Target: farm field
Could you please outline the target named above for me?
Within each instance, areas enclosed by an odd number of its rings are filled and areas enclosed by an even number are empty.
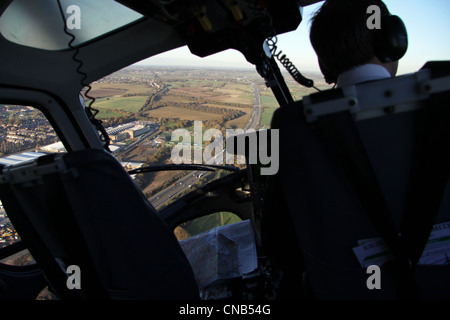
[[[196,121],[204,121],[218,124],[223,127],[245,128],[251,116],[253,105],[253,98],[252,79],[254,71],[248,70],[222,70],[163,68],[139,67],[129,67],[108,76],[92,84],[90,95],[97,98],[92,107],[99,110],[98,118],[108,121],[110,119],[138,117],[142,119],[163,121],[166,126],[171,126],[172,123],[183,120]]]
[[[135,83],[123,83],[116,82],[112,83],[94,83],[92,86],[91,95],[97,98],[112,97],[118,97],[124,95],[147,95],[155,91],[154,89],[143,84]]]
[[[194,110],[190,110],[181,108],[166,106],[168,107],[164,107],[149,111],[144,114],[149,117],[158,118],[160,117],[181,120],[187,120],[208,121],[215,120],[217,117],[217,115],[212,113],[198,111]]]
[[[260,91],[262,110],[260,127],[269,128],[273,112],[278,108],[278,104],[271,90],[265,86],[263,79],[252,69],[233,70],[225,69],[179,68],[163,67],[128,67],[93,83],[90,94],[97,98],[93,106],[100,111],[98,118],[105,120],[122,118],[124,123],[129,118],[163,121],[166,127],[171,127],[175,123],[182,120],[194,121],[196,120],[209,122],[214,126],[219,125],[225,128],[244,128],[251,117],[253,105],[253,91],[251,83],[256,83]],[[315,89],[305,88],[297,84],[289,75],[285,73],[285,78],[294,100],[299,100],[305,95],[313,93]],[[325,89],[330,88],[321,78],[314,79],[319,88]]]
[[[264,80],[252,69],[244,70],[161,67],[140,67],[132,66],[119,71],[93,83],[90,95],[97,98],[92,107],[100,111],[96,118],[102,119],[106,128],[137,121],[152,121],[158,130],[140,140],[122,140],[117,142],[122,145],[131,145],[138,142],[129,149],[125,148],[116,155],[121,161],[142,163],[144,166],[158,164],[170,164],[171,147],[175,144],[171,141],[171,133],[178,128],[185,128],[192,133],[194,121],[203,121],[203,130],[214,127],[223,131],[228,128],[245,129],[249,123],[253,114],[254,92],[253,83],[257,86],[261,100],[261,119],[256,128],[270,128],[271,117],[279,106],[270,88],[266,86]],[[181,178],[185,173],[178,171],[162,171],[137,175],[136,181],[145,195],[149,198]],[[211,226],[219,220],[224,224],[235,219],[227,214],[215,215],[191,225],[185,224],[184,233],[193,235],[201,230],[200,225]],[[313,89],[303,88],[286,75],[286,82],[295,100],[299,100],[303,96],[314,92]],[[319,87],[323,84],[319,81]]]
[[[146,96],[117,97],[113,96],[114,97],[102,98],[95,100],[95,107],[101,110],[121,110],[130,113],[134,113],[139,111],[148,97]]]

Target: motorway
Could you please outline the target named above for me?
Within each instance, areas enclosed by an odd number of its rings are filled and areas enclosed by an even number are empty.
[[[204,177],[212,173],[211,172],[205,171],[191,171],[184,177],[176,181],[174,185],[162,190],[150,198],[149,200],[156,209],[161,208],[168,200],[182,192],[187,188],[195,183],[201,173],[204,173]],[[261,113],[261,99],[259,91],[255,83],[251,83],[253,90],[253,110],[251,118],[246,126],[245,130],[250,129],[256,129],[260,121]],[[223,157],[223,150],[220,154],[216,155],[216,157]]]
[[[254,98],[253,105],[253,111],[252,116],[250,120],[245,129],[246,130],[251,128],[255,130],[260,121],[261,113],[261,99],[259,91],[256,84],[252,82],[253,90],[253,100]]]
[[[179,194],[187,188],[188,188],[196,182],[200,174],[205,175],[209,171],[190,171],[187,175],[176,181],[173,186],[171,186],[162,190],[152,197],[149,200],[155,208],[159,208],[161,206],[175,195]]]

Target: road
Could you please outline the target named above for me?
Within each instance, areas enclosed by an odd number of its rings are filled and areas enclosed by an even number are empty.
[[[250,120],[245,129],[256,129],[260,121],[261,113],[261,99],[259,91],[256,84],[252,82],[253,90],[253,100],[254,98],[253,105],[253,111],[252,116]]]
[[[149,199],[149,200],[155,208],[159,208],[161,206],[175,195],[176,195],[188,188],[196,182],[201,173],[203,177],[208,171],[190,171],[187,175],[176,181],[173,186],[166,188],[159,192],[154,196]]]
[[[206,171],[192,171],[184,177],[178,180],[174,185],[162,190],[155,195],[150,198],[149,200],[156,209],[158,209],[165,204],[168,200],[182,192],[191,185],[193,185],[196,181],[198,176],[202,173],[207,176],[213,172]],[[256,129],[260,121],[261,113],[261,99],[258,87],[255,83],[251,83],[253,90],[253,110],[251,118],[246,127],[245,130],[250,129]],[[223,157],[223,151],[215,156],[218,157]]]

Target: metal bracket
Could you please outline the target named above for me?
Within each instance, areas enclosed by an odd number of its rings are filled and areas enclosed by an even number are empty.
[[[0,176],[0,183],[23,184],[26,186],[34,185],[42,183],[42,176],[53,173],[65,173],[69,172],[65,163],[63,159],[62,155],[57,155],[52,163],[38,165],[36,158],[32,160],[15,165],[7,166],[3,168],[3,172]]]
[[[345,111],[349,111],[353,116],[356,121],[413,110],[422,107],[418,102],[428,98],[433,94],[450,90],[450,77],[444,77],[435,79],[431,79],[431,75],[430,71],[425,69],[413,74],[406,75],[380,81],[375,81],[342,88],[343,97],[323,102],[315,103],[312,102],[311,96],[306,96],[303,98],[304,112],[307,122],[315,122],[320,116]]]

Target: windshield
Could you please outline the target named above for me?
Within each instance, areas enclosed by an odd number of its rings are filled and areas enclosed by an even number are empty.
[[[253,69],[229,69],[133,65],[92,83],[92,91],[88,94],[96,97],[93,107],[101,111],[97,117],[102,120],[111,140],[111,147],[117,158],[123,162],[129,170],[151,166],[168,166],[178,164],[192,164],[192,170],[163,170],[131,174],[137,183],[156,208],[161,208],[183,195],[213,180],[234,172],[216,167],[202,168],[201,165],[210,164],[245,169],[245,159],[239,162],[234,159],[227,159],[224,150],[228,130],[247,129],[257,129],[268,125],[268,119],[264,118],[264,123],[260,122],[260,112],[254,113],[255,100],[259,102],[255,107],[260,111],[259,96],[259,89],[266,91],[264,82]],[[213,148],[213,142],[217,147]]]
[[[37,1],[21,0],[15,0],[9,5],[0,18],[0,32],[7,40],[21,45],[48,50],[60,50],[67,49],[71,37],[64,33],[64,20],[66,21],[70,33],[77,37],[72,45],[77,46],[120,28],[140,19],[142,15],[112,0],[60,0],[65,16],[63,21],[57,0],[41,0]]]

